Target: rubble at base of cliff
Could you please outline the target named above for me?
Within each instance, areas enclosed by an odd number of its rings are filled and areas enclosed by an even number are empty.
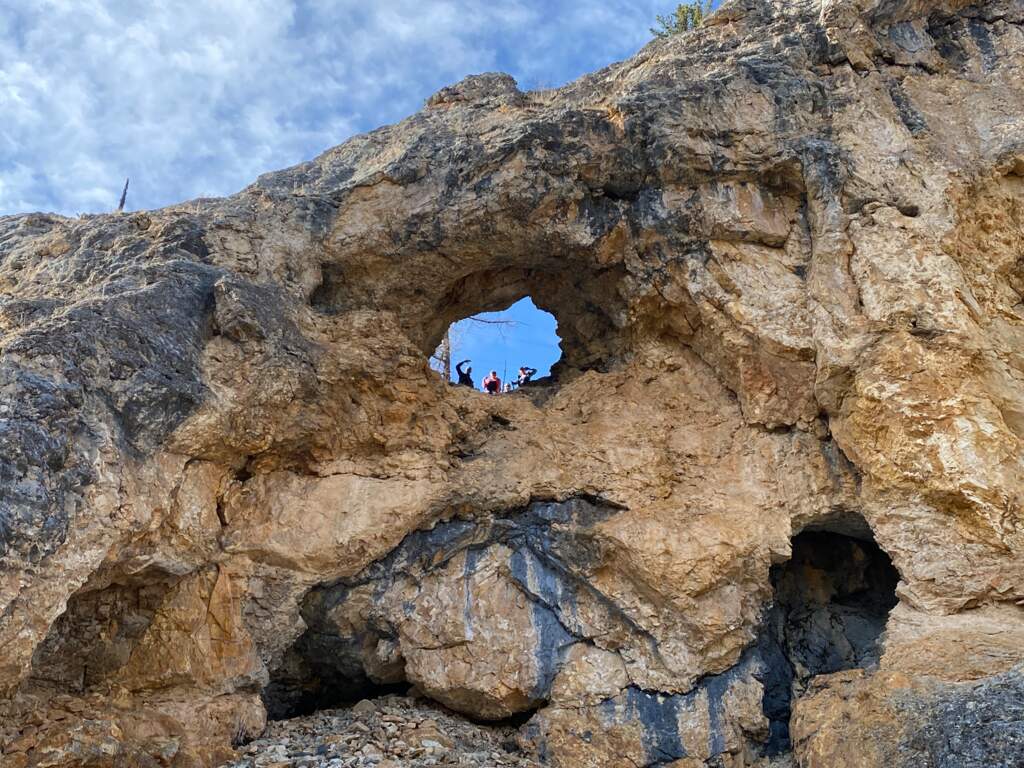
[[[516,727],[511,725],[481,725],[449,712],[425,699],[389,695],[378,699],[365,699],[350,707],[320,711],[308,716],[271,722],[260,738],[239,748],[240,757],[224,768],[425,768],[429,766],[458,766],[462,768],[533,768],[540,764],[520,753],[516,740]]]

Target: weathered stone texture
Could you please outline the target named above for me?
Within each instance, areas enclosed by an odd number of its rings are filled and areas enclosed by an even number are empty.
[[[518,744],[549,766],[749,766],[775,759],[787,710],[770,692],[791,680],[793,756],[803,766],[982,765],[1020,763],[1024,584],[1024,9],[1022,0],[728,0],[700,31],[653,42],[632,58],[553,91],[522,93],[507,75],[482,74],[438,92],[416,116],[351,140],[298,167],[265,175],[239,194],[147,212],[72,218],[41,214],[0,217],[0,746],[4,766],[215,765],[275,717],[402,683],[474,719],[525,718]],[[558,318],[563,354],[554,378],[497,399],[443,384],[425,363],[449,322],[503,307],[526,295]],[[808,615],[870,629],[812,635],[842,670],[793,666],[795,643],[766,641],[776,588],[780,605],[822,599]],[[866,617],[843,612],[873,539],[898,569],[897,607]],[[774,579],[801,531],[854,538],[835,567],[798,568],[785,594]]]

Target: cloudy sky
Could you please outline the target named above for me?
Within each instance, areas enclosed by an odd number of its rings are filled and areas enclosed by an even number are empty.
[[[523,88],[552,87],[631,54],[647,42],[655,14],[668,12],[676,3],[662,0],[359,0],[0,0],[0,214],[41,210],[69,215],[114,209],[125,176],[131,176],[128,209],[156,207],[196,197],[226,195],[243,188],[260,173],[303,161],[357,133],[397,120],[417,109],[432,92],[471,73],[500,70],[513,74]]]

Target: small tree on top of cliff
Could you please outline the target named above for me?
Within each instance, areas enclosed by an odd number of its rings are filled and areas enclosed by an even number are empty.
[[[710,14],[713,8],[713,0],[697,0],[694,2],[682,3],[677,6],[673,15],[657,15],[657,22],[660,28],[651,28],[651,32],[658,37],[665,37],[693,30],[700,26],[706,16]]]

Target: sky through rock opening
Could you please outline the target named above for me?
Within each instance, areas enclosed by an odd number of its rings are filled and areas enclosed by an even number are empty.
[[[556,319],[550,314],[536,307],[528,296],[503,311],[473,315],[484,322],[465,319],[453,324],[450,333],[452,341],[452,379],[456,378],[454,367],[457,362],[467,359],[471,360],[474,384],[479,390],[483,378],[494,369],[504,382],[515,381],[520,365],[537,368],[535,379],[549,375],[551,368],[561,357]]]

